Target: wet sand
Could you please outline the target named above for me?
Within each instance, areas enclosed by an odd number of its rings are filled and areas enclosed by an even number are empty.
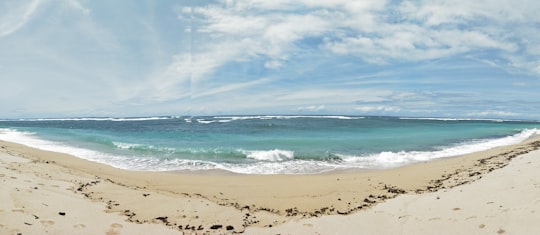
[[[315,175],[265,175],[197,174],[166,172],[142,172],[122,170],[64,154],[39,150],[8,142],[0,142],[0,172],[2,205],[0,209],[0,234],[41,234],[46,231],[51,234],[64,233],[93,234],[134,234],[195,232],[199,234],[247,233],[315,234],[356,233],[355,231],[399,233],[430,233],[444,225],[448,232],[507,232],[520,233],[517,224],[531,227],[527,220],[514,221],[507,219],[507,224],[496,225],[494,220],[479,220],[487,217],[500,218],[500,208],[516,211],[525,206],[507,202],[519,194],[507,189],[519,188],[522,195],[533,195],[515,200],[536,208],[540,205],[532,197],[540,198],[539,188],[533,182],[518,184],[513,181],[503,181],[497,185],[505,188],[496,192],[481,187],[481,183],[500,174],[502,179],[511,179],[520,171],[532,171],[524,165],[505,167],[516,157],[538,165],[538,153],[523,155],[540,147],[540,139],[533,139],[521,144],[498,148],[468,155],[420,163],[394,169],[357,172],[339,172]],[[472,191],[481,202],[458,201],[457,191]],[[539,173],[523,174],[523,181],[539,179]],[[482,210],[484,214],[465,213],[474,209]],[[447,214],[439,211],[448,208]],[[500,198],[488,198],[490,194]],[[500,207],[489,210],[495,204]]]

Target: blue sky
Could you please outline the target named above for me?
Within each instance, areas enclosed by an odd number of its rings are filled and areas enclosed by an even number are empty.
[[[497,0],[407,1],[295,0],[136,1],[80,0],[4,0],[0,4],[0,118],[35,117],[114,116],[250,114],[333,114],[484,118],[540,119],[540,2],[533,0]]]

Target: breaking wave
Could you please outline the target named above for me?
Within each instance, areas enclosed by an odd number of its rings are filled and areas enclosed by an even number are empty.
[[[35,118],[25,119],[3,120],[6,121],[115,121],[119,122],[124,121],[143,121],[162,120],[175,119],[179,117],[172,116],[168,117],[164,117],[160,116],[161,117],[128,117],[124,118],[104,117],[93,117],[71,118]]]
[[[249,158],[262,161],[270,161],[277,162],[275,161],[282,162],[280,161],[290,160],[294,159],[294,152],[285,150],[273,149],[275,150],[261,151],[244,151],[247,156],[247,158]]]
[[[535,135],[540,135],[540,129],[526,129],[514,135],[494,139],[469,141],[450,146],[441,147],[434,151],[410,151],[384,152],[362,155],[352,155],[332,153],[333,157],[322,160],[296,158],[294,151],[277,149],[269,150],[244,150],[240,149],[234,150],[234,154],[240,155],[251,161],[241,162],[214,161],[207,159],[199,160],[176,158],[161,158],[151,155],[131,156],[107,153],[89,149],[71,146],[64,143],[41,139],[35,133],[6,128],[0,128],[0,140],[18,143],[45,150],[60,152],[69,154],[89,160],[111,165],[118,168],[133,170],[162,171],[193,170],[206,170],[217,169],[246,174],[309,174],[325,172],[340,169],[386,168],[399,166],[411,163],[461,155],[485,150],[496,147],[519,143]],[[130,150],[153,151],[173,153],[194,153],[198,151],[206,152],[210,151],[219,152],[219,150],[206,150],[190,149],[184,150],[121,142],[113,142],[114,147],[121,150]]]

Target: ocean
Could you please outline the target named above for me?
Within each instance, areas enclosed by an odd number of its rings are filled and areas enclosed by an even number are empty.
[[[381,169],[395,167],[417,162],[455,156],[521,142],[534,135],[540,134],[540,122],[492,119],[411,118],[359,116],[173,116],[169,117],[108,118],[15,119],[0,121],[0,140],[19,143],[41,149],[71,154],[78,157],[124,169],[148,171],[191,171],[216,169],[245,174],[311,174],[343,169]]]

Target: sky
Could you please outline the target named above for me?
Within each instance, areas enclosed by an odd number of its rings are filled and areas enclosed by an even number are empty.
[[[0,118],[43,117],[73,117],[186,115],[268,114],[321,115],[325,114],[479,118],[540,119],[540,0],[418,0],[414,1],[356,0],[146,0],[1,0],[0,5]]]

